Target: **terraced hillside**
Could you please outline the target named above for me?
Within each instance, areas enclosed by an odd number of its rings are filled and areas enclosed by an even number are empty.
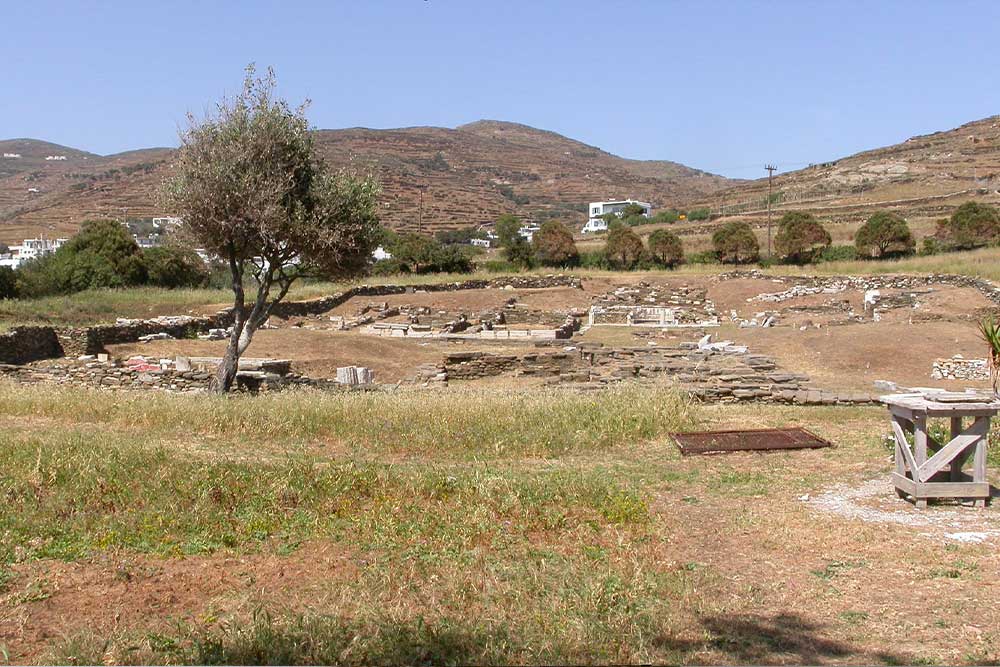
[[[495,121],[481,121],[454,128],[419,127],[389,130],[353,129],[316,131],[317,145],[330,164],[374,172],[384,184],[384,221],[395,228],[431,230],[467,226],[494,220],[505,211],[533,218],[552,216],[574,223],[584,222],[587,202],[608,197],[634,197],[650,201],[656,206],[674,206],[733,184],[731,180],[671,162],[628,160],[557,134],[517,124]],[[0,173],[0,240],[15,240],[34,234],[64,235],[73,232],[83,220],[94,216],[143,217],[170,213],[158,207],[154,191],[169,171],[171,149],[149,149],[102,157],[58,147],[38,149],[67,155],[67,160],[23,163],[19,160],[6,160],[23,167]]]
[[[920,226],[930,226],[933,220],[948,215],[960,204],[971,199],[992,203],[1000,202],[1000,116],[993,116],[946,131],[913,137],[901,143],[856,154],[848,157],[775,176],[773,186],[775,211],[795,209],[807,210],[832,223],[859,223],[878,207],[896,210]],[[759,224],[766,218],[767,178],[714,192],[701,202],[728,216],[739,215]]]

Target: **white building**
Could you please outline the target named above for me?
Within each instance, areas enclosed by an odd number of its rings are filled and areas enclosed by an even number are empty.
[[[22,157],[21,154],[15,153],[3,153],[3,158],[12,159],[17,159]]]
[[[168,216],[161,217],[155,217],[151,220],[154,227],[160,228],[179,225],[182,223],[182,219],[178,217]]]
[[[522,226],[519,230],[519,235],[523,237],[526,241],[531,242],[533,238],[534,233],[540,230],[540,226],[536,224],[529,224]]]
[[[635,200],[628,199],[624,200],[616,200],[596,202],[589,203],[589,218],[582,230],[583,233],[592,233],[606,231],[608,227],[607,221],[601,217],[610,214],[615,214],[620,216],[621,212],[628,206],[633,204],[642,207],[643,211],[642,215],[648,218],[652,210],[651,204]]]
[[[491,242],[489,238],[483,239],[477,238],[473,238],[469,240],[471,245],[480,247],[487,248],[491,247]]]
[[[0,266],[5,266],[16,269],[25,262],[54,252],[69,239],[62,238],[53,240],[51,239],[39,238],[37,239],[25,239],[22,244],[10,248],[11,252],[0,256]]]
[[[51,156],[47,156],[46,155],[45,160],[50,161],[63,161],[67,160],[67,156],[63,155],[53,155]]]

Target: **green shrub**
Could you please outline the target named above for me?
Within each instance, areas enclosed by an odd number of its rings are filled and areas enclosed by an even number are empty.
[[[608,270],[611,266],[603,249],[602,250],[586,251],[579,254],[579,264],[581,268]]]
[[[482,263],[480,266],[483,270],[493,273],[509,273],[518,270],[518,267],[505,260],[489,260]]]
[[[518,234],[504,247],[504,256],[507,261],[520,268],[529,269],[533,267],[535,263],[534,252],[532,246],[525,238]]]
[[[825,228],[810,214],[798,211],[791,211],[784,214],[779,222],[777,235],[774,240],[775,251],[786,261],[796,264],[804,264],[812,261],[813,257],[831,244],[831,237]]]
[[[715,251],[710,250],[697,253],[693,253],[686,256],[685,263],[692,265],[718,264],[720,261],[718,256]]]
[[[878,211],[868,218],[865,224],[855,233],[855,246],[859,256],[876,259],[914,254],[915,246],[915,240],[905,219],[896,213],[885,211]]]
[[[701,221],[710,219],[711,215],[711,212],[709,208],[697,208],[687,212],[687,219],[693,221]]]
[[[433,238],[412,233],[398,235],[388,248],[393,257],[393,263],[377,269],[380,275],[387,275],[385,271],[422,274],[443,272],[454,273],[467,273],[473,270],[472,263],[466,249],[459,246],[445,246]],[[376,264],[384,264],[384,261]]]
[[[847,245],[831,245],[824,249],[815,256],[814,261],[818,263],[829,262],[854,261],[858,259],[858,253],[855,246]]]
[[[17,278],[14,270],[9,267],[0,267],[0,299],[10,299],[17,298],[18,292]]]
[[[679,220],[680,212],[674,209],[665,209],[657,212],[653,217],[653,222],[663,224],[667,224],[676,222]]]
[[[720,262],[725,263],[744,264],[756,261],[759,257],[759,243],[750,226],[744,222],[731,222],[724,225],[713,234],[712,239],[714,251]]]
[[[929,256],[938,254],[944,251],[945,249],[940,241],[932,236],[923,238],[922,242],[922,246],[919,254],[923,256]]]
[[[194,250],[177,246],[161,246],[147,249],[142,253],[147,272],[147,281],[150,285],[169,288],[198,287],[205,285],[208,279],[208,272],[202,260]]]

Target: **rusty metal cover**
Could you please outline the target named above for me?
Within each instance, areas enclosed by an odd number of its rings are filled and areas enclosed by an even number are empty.
[[[677,443],[682,455],[720,453],[739,451],[764,451],[798,449],[811,449],[832,447],[832,443],[802,428],[714,431],[671,434]]]

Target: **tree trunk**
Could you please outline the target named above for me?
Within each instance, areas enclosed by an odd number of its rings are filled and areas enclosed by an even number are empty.
[[[224,394],[230,391],[235,382],[238,369],[239,355],[239,350],[238,339],[234,331],[218,369],[211,388],[216,392]]]

